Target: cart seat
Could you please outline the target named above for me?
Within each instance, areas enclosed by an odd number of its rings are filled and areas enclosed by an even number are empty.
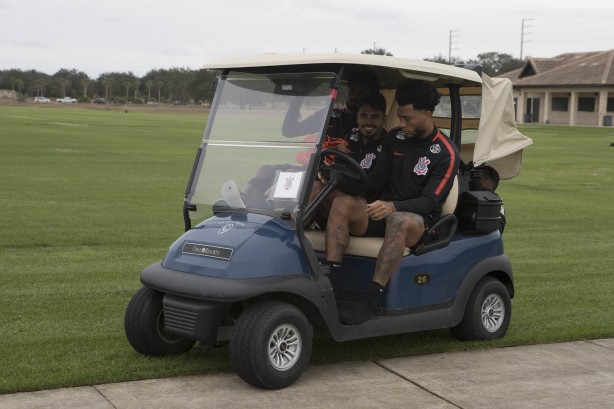
[[[356,237],[352,236],[345,254],[350,255],[376,258],[383,243],[383,238],[379,237]],[[447,220],[453,223],[454,231],[456,226],[456,220],[453,214],[457,204],[459,194],[458,177],[456,175],[453,186],[447,198],[442,205],[442,221]],[[315,251],[325,252],[325,231],[320,231],[306,230],[305,235]],[[443,245],[435,246],[431,243],[429,243],[428,251],[438,248],[444,247],[449,241],[450,236],[447,241],[440,243]],[[424,254],[419,247],[413,252],[417,254]],[[409,254],[411,250],[409,248],[405,248],[404,256]]]
[[[376,258],[383,243],[383,238],[379,237],[351,237],[347,248],[345,254],[350,255]],[[325,252],[325,231],[316,231],[310,230],[305,232],[305,235],[310,242],[314,250],[316,251]],[[409,249],[406,247],[404,255],[409,254]]]

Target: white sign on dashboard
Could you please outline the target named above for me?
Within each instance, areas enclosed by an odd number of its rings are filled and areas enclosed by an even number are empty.
[[[274,199],[285,199],[296,200],[298,195],[304,173],[305,172],[279,172],[277,179],[273,196]]]

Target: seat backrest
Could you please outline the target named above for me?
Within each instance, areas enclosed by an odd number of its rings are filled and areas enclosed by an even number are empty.
[[[442,205],[442,216],[454,213],[457,205],[459,194],[459,178],[457,174],[454,179],[453,185],[447,197]]]

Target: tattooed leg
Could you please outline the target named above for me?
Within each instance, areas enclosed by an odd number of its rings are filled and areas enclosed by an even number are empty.
[[[412,213],[398,212],[393,212],[386,220],[386,230],[383,243],[378,255],[375,272],[372,280],[383,286],[387,284],[395,270],[399,267],[402,258],[406,247],[412,246],[419,240],[424,229],[424,224],[421,216]]]
[[[350,240],[350,231],[354,234],[362,234],[366,230],[368,223],[368,217],[366,214],[366,203],[363,199],[341,194],[335,197],[332,202],[327,224],[325,236],[326,244],[326,260],[330,261],[341,262]]]

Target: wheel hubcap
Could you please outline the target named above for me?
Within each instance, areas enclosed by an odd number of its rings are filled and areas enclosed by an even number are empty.
[[[268,345],[268,351],[269,361],[274,368],[281,371],[284,371],[289,369],[296,363],[300,356],[302,345],[302,340],[299,332],[297,328],[290,324],[283,324],[276,328],[271,335]]]
[[[484,327],[488,332],[495,332],[502,326],[505,315],[505,306],[502,298],[496,294],[490,294],[484,301],[482,304],[481,313],[481,320]]]

